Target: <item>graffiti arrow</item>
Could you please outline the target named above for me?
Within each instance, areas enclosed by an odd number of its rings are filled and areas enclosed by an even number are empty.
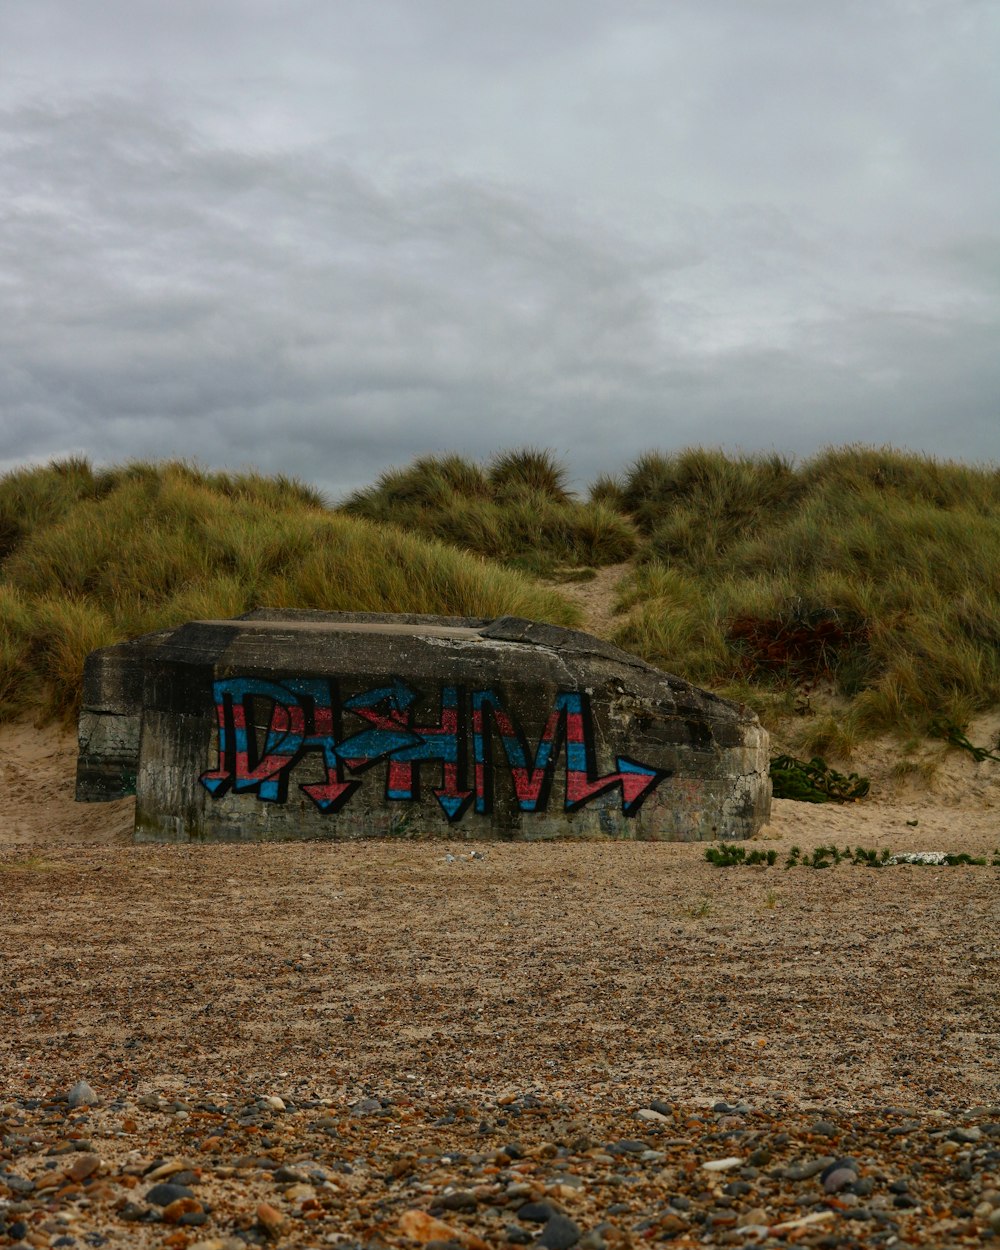
[[[635,815],[645,800],[664,779],[672,775],[673,770],[651,768],[628,757],[618,756],[616,762],[618,771],[590,781],[581,771],[569,770],[567,776],[566,809],[573,812],[598,795],[620,785],[622,790],[622,809],[625,816]]]
[[[407,728],[408,717],[407,711],[417,696],[415,692],[397,677],[392,685],[364,692],[346,701],[343,706],[375,727],[361,731],[337,745],[336,753],[353,771],[366,768],[400,751],[421,745],[424,738]]]
[[[471,790],[462,790],[458,788],[458,770],[455,765],[446,763],[444,767],[445,777],[445,783],[443,787],[433,789],[433,794],[441,807],[450,823],[454,823],[462,817],[474,798],[475,792]]]
[[[352,793],[363,783],[354,780],[343,782],[333,780],[323,783],[304,784],[299,787],[316,805],[323,814],[333,814],[340,810],[348,800]]]

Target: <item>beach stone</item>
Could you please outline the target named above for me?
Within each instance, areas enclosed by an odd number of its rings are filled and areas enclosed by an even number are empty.
[[[547,1202],[536,1201],[527,1203],[519,1207],[516,1213],[518,1219],[527,1222],[543,1224],[550,1220],[554,1215],[558,1214],[557,1209]]]
[[[364,1098],[350,1108],[352,1116],[361,1117],[372,1115],[379,1115],[384,1111],[381,1102],[375,1098]]]
[[[578,1243],[582,1231],[575,1222],[561,1213],[557,1213],[546,1222],[536,1244],[548,1250],[567,1250]]]
[[[78,800],[107,800],[136,791],[135,841],[234,841],[411,836],[414,829],[485,839],[562,837],[684,840],[751,838],[768,819],[770,804],[768,736],[749,709],[693,686],[585,633],[511,617],[492,619],[260,610],[232,620],[195,621],[91,654],[86,661],[76,791]]]
[[[827,1170],[824,1174],[823,1183],[824,1191],[828,1194],[835,1194],[858,1181],[857,1173],[851,1168],[842,1166]]]
[[[100,1104],[100,1098],[91,1086],[84,1080],[80,1080],[70,1089],[66,1096],[66,1104],[73,1108],[84,1106],[95,1106]]]
[[[86,1154],[79,1157],[67,1170],[67,1177],[76,1182],[81,1182],[94,1174],[102,1165],[102,1160],[98,1155]]]
[[[435,1208],[452,1211],[469,1212],[477,1210],[479,1204],[475,1195],[468,1191],[457,1191],[445,1194],[436,1199],[434,1204]]]
[[[176,1201],[183,1199],[195,1199],[196,1195],[188,1186],[178,1185],[167,1182],[163,1182],[154,1185],[145,1195],[145,1201],[161,1207],[166,1207]]]
[[[783,1174],[786,1179],[796,1181],[808,1180],[820,1173],[835,1161],[833,1157],[821,1158],[790,1165],[784,1169]]]

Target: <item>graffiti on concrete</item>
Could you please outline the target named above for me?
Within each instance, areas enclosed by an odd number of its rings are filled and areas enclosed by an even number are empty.
[[[327,773],[324,780],[299,785],[322,813],[337,813],[363,783],[353,776],[379,765],[385,766],[385,800],[416,801],[421,797],[420,765],[439,765],[442,784],[431,790],[449,823],[458,822],[472,806],[475,814],[488,815],[493,809],[497,767],[494,737],[498,737],[519,810],[526,813],[546,812],[561,753],[565,769],[564,810],[573,813],[600,795],[619,788],[623,815],[634,816],[648,797],[671,772],[618,755],[614,772],[598,774],[589,697],[582,691],[559,691],[534,752],[519,722],[492,688],[467,692],[457,685],[442,686],[436,723],[414,724],[413,709],[418,694],[400,678],[343,699],[335,680],[323,678],[282,678],[281,682],[253,677],[231,677],[213,683],[218,729],[218,766],[202,774],[199,781],[215,799],[228,793],[252,795],[264,802],[286,803],[292,770],[308,753],[320,754]],[[471,711],[472,787],[468,788],[468,707]],[[344,735],[345,713],[361,724]]]

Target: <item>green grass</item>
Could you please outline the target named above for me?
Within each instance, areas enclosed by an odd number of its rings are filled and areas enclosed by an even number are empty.
[[[941,462],[888,449],[851,447],[827,451],[797,468],[777,457],[732,457],[702,450],[640,457],[617,486],[619,505],[628,509],[645,536],[636,571],[621,594],[620,607],[631,612],[614,641],[668,670],[722,690],[751,687],[761,696],[828,685],[845,704],[835,721],[816,725],[809,749],[848,751],[851,743],[869,734],[890,731],[926,735],[937,721],[964,727],[975,713],[1000,703],[1000,470]]]
[[[78,710],[83,660],[94,649],[195,618],[230,617],[257,606],[481,616],[516,615],[570,625],[578,623],[578,609],[528,577],[442,543],[331,511],[313,490],[286,479],[205,473],[184,464],[132,465],[97,473],[81,460],[12,474],[0,480],[0,518],[4,518],[5,553],[0,565],[0,721],[30,710],[68,718]]]
[[[624,561],[635,553],[638,541],[634,527],[626,517],[602,503],[576,501],[567,489],[565,472],[550,452],[530,448],[497,454],[485,467],[454,455],[420,458],[408,467],[385,471],[374,485],[351,495],[341,506],[343,513],[430,537],[535,574],[548,574],[557,569],[593,567]]]
[[[971,717],[1000,703],[1000,469],[951,463],[887,448],[832,448],[804,462],[696,448],[674,453],[648,452],[618,475],[598,478],[585,501],[569,491],[565,471],[551,452],[532,448],[503,452],[480,464],[455,455],[427,457],[393,470],[331,509],[313,489],[289,479],[204,472],[184,464],[136,464],[100,471],[77,459],[0,478],[0,720],[32,708],[70,715],[76,706],[83,657],[98,646],[195,617],[226,617],[257,605],[494,616],[505,612],[575,625],[580,614],[538,576],[565,581],[589,577],[601,566],[635,558],[619,593],[620,622],[612,640],[668,671],[746,702],[768,722],[796,717],[798,753],[844,760],[865,736],[891,731],[911,740],[936,735],[958,748]]]

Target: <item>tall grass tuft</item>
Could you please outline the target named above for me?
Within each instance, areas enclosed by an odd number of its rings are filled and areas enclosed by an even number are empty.
[[[567,490],[565,471],[550,452],[531,448],[498,453],[485,468],[456,456],[422,457],[408,467],[384,472],[372,487],[353,493],[340,506],[345,513],[429,537],[531,573],[545,574],[557,567],[588,567],[626,561],[637,549],[635,528],[620,512],[603,504],[585,504],[574,499]]]
[[[488,478],[495,498],[516,497],[520,493],[525,492],[546,497],[557,504],[569,504],[572,498],[567,486],[566,470],[549,450],[529,447],[497,453],[490,462],[488,469]]]

